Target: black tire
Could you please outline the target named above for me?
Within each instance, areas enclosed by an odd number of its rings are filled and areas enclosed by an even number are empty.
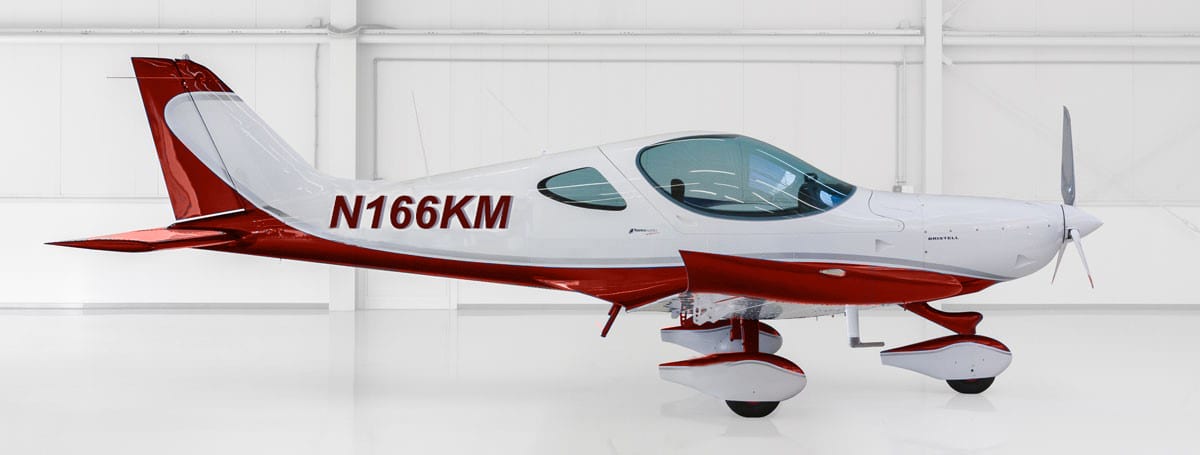
[[[978,394],[983,392],[989,388],[994,381],[995,377],[988,377],[990,378],[985,378],[958,380],[948,380],[946,381],[951,388],[960,393],[967,394]]]
[[[772,413],[779,405],[779,401],[765,401],[759,402],[737,401],[726,400],[726,404],[732,411],[740,416],[750,418],[759,418],[764,417]]]

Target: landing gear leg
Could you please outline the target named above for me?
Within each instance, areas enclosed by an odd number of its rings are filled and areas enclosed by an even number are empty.
[[[732,411],[740,416],[750,418],[759,418],[767,416],[777,408],[779,401],[748,401],[726,400],[726,404]],[[739,319],[732,321],[740,330],[731,331],[731,337],[736,335],[741,337],[745,354],[759,354],[759,337],[750,335],[759,333],[759,321],[750,319]]]

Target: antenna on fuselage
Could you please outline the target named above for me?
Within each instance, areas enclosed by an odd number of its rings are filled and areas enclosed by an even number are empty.
[[[419,142],[422,154],[425,173],[424,177],[430,177],[429,161],[424,141],[417,102],[415,96],[415,90],[412,91],[410,91],[411,98],[418,134]]]
[[[532,132],[510,108],[504,103],[502,99],[495,94],[492,90],[485,85],[483,88],[500,106],[513,120],[513,121],[519,125],[529,139],[533,139],[534,136]],[[546,153],[546,148],[544,142],[542,147],[540,147],[543,155]]]

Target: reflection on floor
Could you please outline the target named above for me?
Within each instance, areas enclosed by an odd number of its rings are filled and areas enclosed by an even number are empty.
[[[597,337],[605,315],[586,311],[368,311],[355,313],[235,311],[0,311],[0,453],[227,454],[306,453],[721,453],[1030,453],[1178,453],[1195,451],[1200,439],[1194,428],[1200,417],[1199,310],[1056,311],[1010,310],[988,312],[979,332],[1005,342],[1014,351],[1014,364],[984,396],[961,396],[942,383],[879,364],[877,349],[848,349],[841,318],[774,322],[786,340],[780,353],[807,370],[809,388],[764,420],[736,418],[719,402],[657,378],[656,364],[691,357],[690,352],[658,341],[657,329],[670,323],[663,315],[622,315],[607,340]],[[941,329],[899,310],[864,312],[864,337],[894,346],[942,335]]]

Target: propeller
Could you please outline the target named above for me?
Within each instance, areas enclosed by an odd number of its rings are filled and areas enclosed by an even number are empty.
[[[1062,159],[1061,168],[1061,193],[1063,198],[1064,230],[1064,237],[1058,251],[1052,281],[1054,282],[1068,243],[1074,243],[1092,288],[1094,288],[1094,282],[1083,249],[1082,238],[1096,229],[1102,224],[1099,220],[1074,206],[1076,193],[1071,120],[1068,108],[1063,105]]]
[[[1061,181],[1061,191],[1064,204],[1070,206],[1074,206],[1075,200],[1075,180],[1073,144],[1070,113],[1067,107],[1063,105],[1062,144]]]

